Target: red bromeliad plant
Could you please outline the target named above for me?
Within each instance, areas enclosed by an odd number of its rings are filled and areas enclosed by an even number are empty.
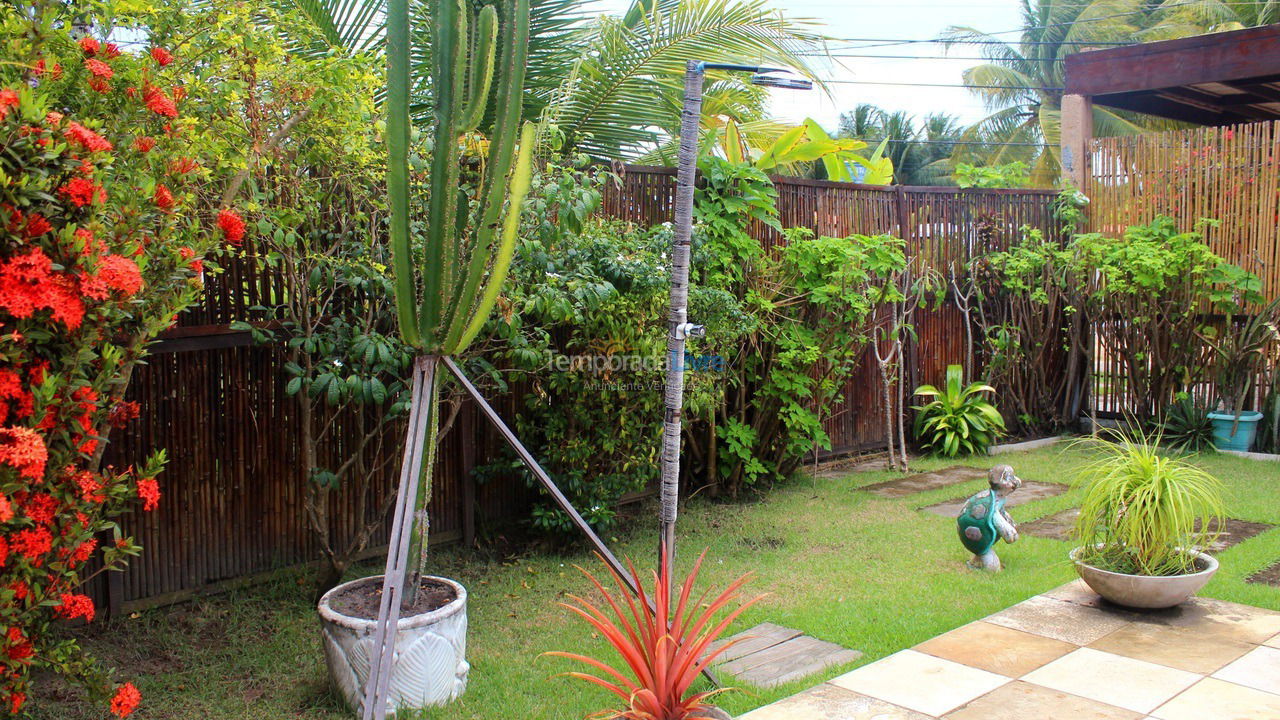
[[[55,622],[69,619],[94,620],[96,606],[84,592],[85,569],[120,570],[140,549],[113,520],[136,505],[152,511],[161,497],[156,477],[165,462],[161,451],[137,468],[99,467],[108,431],[138,417],[140,407],[122,399],[131,370],[151,340],[200,295],[204,254],[219,237],[241,231],[235,222],[190,210],[188,185],[199,173],[173,99],[178,93],[161,89],[163,65],[153,54],[123,53],[112,43],[53,34],[29,62],[0,68],[0,714],[21,714],[34,668],[52,669],[84,682],[118,718],[130,715],[142,698],[131,682],[115,687],[71,641],[49,632]]]
[[[707,589],[694,600],[691,594],[705,555],[704,551],[682,584],[673,610],[666,553],[661,553],[660,571],[651,574],[652,592],[646,592],[640,573],[628,562],[629,572],[639,595],[631,592],[625,579],[610,570],[618,591],[616,596],[589,572],[579,567],[603,597],[606,610],[578,596],[569,596],[577,605],[561,604],[581,617],[606,639],[627,666],[624,672],[600,660],[576,653],[550,652],[545,654],[577,660],[605,673],[606,678],[574,671],[566,674],[592,683],[609,690],[626,704],[623,711],[602,711],[599,716],[629,720],[702,720],[708,699],[723,690],[689,692],[699,674],[736,641],[711,649],[713,643],[741,613],[764,597],[756,596],[716,619],[739,595],[739,591],[751,575],[742,576],[712,600]]]

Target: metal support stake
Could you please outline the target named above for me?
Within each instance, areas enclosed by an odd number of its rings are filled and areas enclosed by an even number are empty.
[[[424,443],[429,425],[435,421],[430,404],[439,356],[420,356],[415,358],[409,420],[396,506],[383,582],[378,619],[375,629],[362,715],[363,720],[383,720],[385,716],[394,656],[396,633],[401,607],[403,584],[407,566],[413,526],[413,512],[422,471]]]

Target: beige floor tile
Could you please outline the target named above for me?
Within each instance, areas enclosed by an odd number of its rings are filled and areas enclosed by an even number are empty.
[[[1280,648],[1280,634],[1277,635],[1264,642],[1263,644],[1270,647],[1276,648]]]
[[[854,670],[830,681],[833,685],[929,715],[940,716],[1008,682],[1008,678],[913,650],[903,650],[869,665]]]
[[[1122,628],[1087,646],[1095,649],[1204,675],[1210,674],[1249,652],[1255,645],[1221,637],[1203,627],[1180,627],[1135,623]],[[1219,626],[1215,623],[1209,626],[1215,628]]]
[[[1050,718],[1069,718],[1073,720],[1138,720],[1143,714],[1024,682],[1013,682],[994,691],[945,716],[945,720],[1042,720]]]
[[[917,645],[915,649],[925,653],[1012,678],[1019,677],[1060,657],[1075,649],[1075,645],[998,625],[978,621],[964,626]]]
[[[1095,607],[1100,606],[1103,602],[1099,595],[1095,592],[1081,579],[1076,579],[1042,594],[1043,596],[1077,604]]]
[[[1256,644],[1261,644],[1280,632],[1280,612],[1208,598],[1194,598],[1188,602],[1174,608],[1133,614],[1134,622],[1181,627],[1205,628],[1221,638]]]
[[[1262,646],[1256,648],[1213,674],[1213,677],[1240,685],[1280,695],[1280,649]]]
[[[1078,645],[1087,645],[1126,625],[1128,621],[1097,608],[1085,606],[1041,595],[1032,598],[986,618],[986,622]]]
[[[1141,713],[1148,713],[1200,679],[1200,675],[1088,648],[1081,648],[1025,676],[1025,681]]]
[[[1206,678],[1151,713],[1152,720],[1259,720],[1280,718],[1280,696],[1213,678]]]
[[[739,720],[932,720],[931,717],[841,688],[828,684],[823,684],[809,690],[739,716]]]

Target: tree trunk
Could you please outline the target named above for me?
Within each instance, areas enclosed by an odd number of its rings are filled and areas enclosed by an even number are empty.
[[[670,564],[674,558],[680,464],[681,416],[683,401],[685,327],[687,320],[688,281],[692,220],[703,75],[694,60],[687,64],[675,201],[675,234],[672,251],[670,307],[668,322],[667,371],[664,400],[665,409],[661,466],[662,470],[660,515],[661,527],[660,552]]]

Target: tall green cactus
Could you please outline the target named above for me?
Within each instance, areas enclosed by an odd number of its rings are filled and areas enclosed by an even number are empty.
[[[527,124],[520,130],[521,101],[528,52],[529,0],[501,1],[501,14],[490,4],[473,15],[468,0],[429,0],[433,29],[432,55],[433,139],[425,236],[425,257],[416,268],[409,238],[408,152],[409,148],[409,0],[390,0],[388,22],[388,141],[390,154],[388,179],[395,286],[401,332],[406,341],[430,355],[454,355],[465,349],[477,335],[492,309],[513,257],[521,205],[530,185],[533,150],[533,125]],[[492,87],[497,85],[493,128],[484,134],[490,144],[472,209],[460,187],[461,137],[477,130],[486,113]]]

